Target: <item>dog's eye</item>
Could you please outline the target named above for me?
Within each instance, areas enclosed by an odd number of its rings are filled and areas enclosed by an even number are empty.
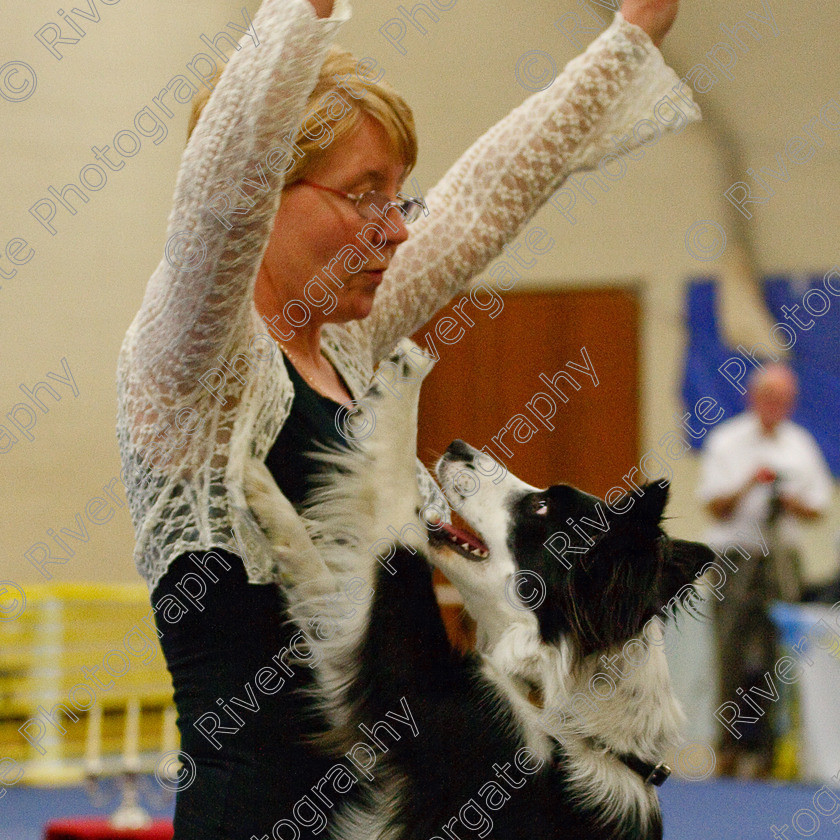
[[[532,504],[533,506],[533,513],[539,516],[543,516],[547,515],[548,511],[548,502],[544,499],[538,498],[533,500]]]

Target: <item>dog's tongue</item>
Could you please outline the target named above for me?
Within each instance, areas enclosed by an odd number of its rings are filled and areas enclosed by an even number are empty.
[[[446,535],[450,541],[470,551],[487,552],[488,550],[482,541],[475,535],[448,523],[440,523],[440,528]]]

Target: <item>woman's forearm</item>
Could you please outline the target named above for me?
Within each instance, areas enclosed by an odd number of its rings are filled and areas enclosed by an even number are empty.
[[[549,87],[531,96],[478,140],[426,196],[429,213],[411,225],[409,240],[398,249],[365,326],[374,348],[374,360],[380,359],[401,336],[411,334],[493,260],[573,171],[594,167],[604,154],[613,157],[638,143],[632,128],[641,118],[650,122],[657,107],[679,84],[679,77],[667,67],[645,33],[618,17],[611,27],[557,76]],[[699,117],[699,111],[693,103],[677,99],[682,125]],[[619,136],[624,143],[618,148],[607,142],[610,136]],[[662,131],[674,130],[674,120]]]
[[[218,366],[217,356],[236,344],[238,332],[246,330],[251,313],[254,282],[265,243],[272,228],[288,163],[296,153],[293,143],[309,95],[342,18],[326,22],[315,16],[308,0],[264,0],[238,50],[234,52],[200,118],[182,158],[167,231],[167,254],[150,281],[137,321],[134,363],[170,390],[176,382],[181,400],[200,387],[197,380],[208,368]],[[331,9],[333,1],[317,0],[316,12]]]

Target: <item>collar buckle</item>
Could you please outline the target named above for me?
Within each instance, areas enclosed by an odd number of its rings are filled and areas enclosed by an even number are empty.
[[[671,774],[672,771],[670,767],[663,762],[661,762],[655,766],[645,778],[645,784],[650,784],[656,786],[661,786],[668,778]]]

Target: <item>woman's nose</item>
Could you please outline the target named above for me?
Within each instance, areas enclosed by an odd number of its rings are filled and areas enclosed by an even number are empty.
[[[390,224],[387,227],[387,234],[389,243],[395,244],[399,244],[407,240],[409,233],[403,214],[398,207],[391,207],[387,213],[387,219]]]
[[[390,207],[386,212],[378,211],[378,218],[368,222],[363,229],[363,234],[372,247],[379,249],[387,245],[396,246],[407,240],[409,233],[403,215],[397,207]]]

